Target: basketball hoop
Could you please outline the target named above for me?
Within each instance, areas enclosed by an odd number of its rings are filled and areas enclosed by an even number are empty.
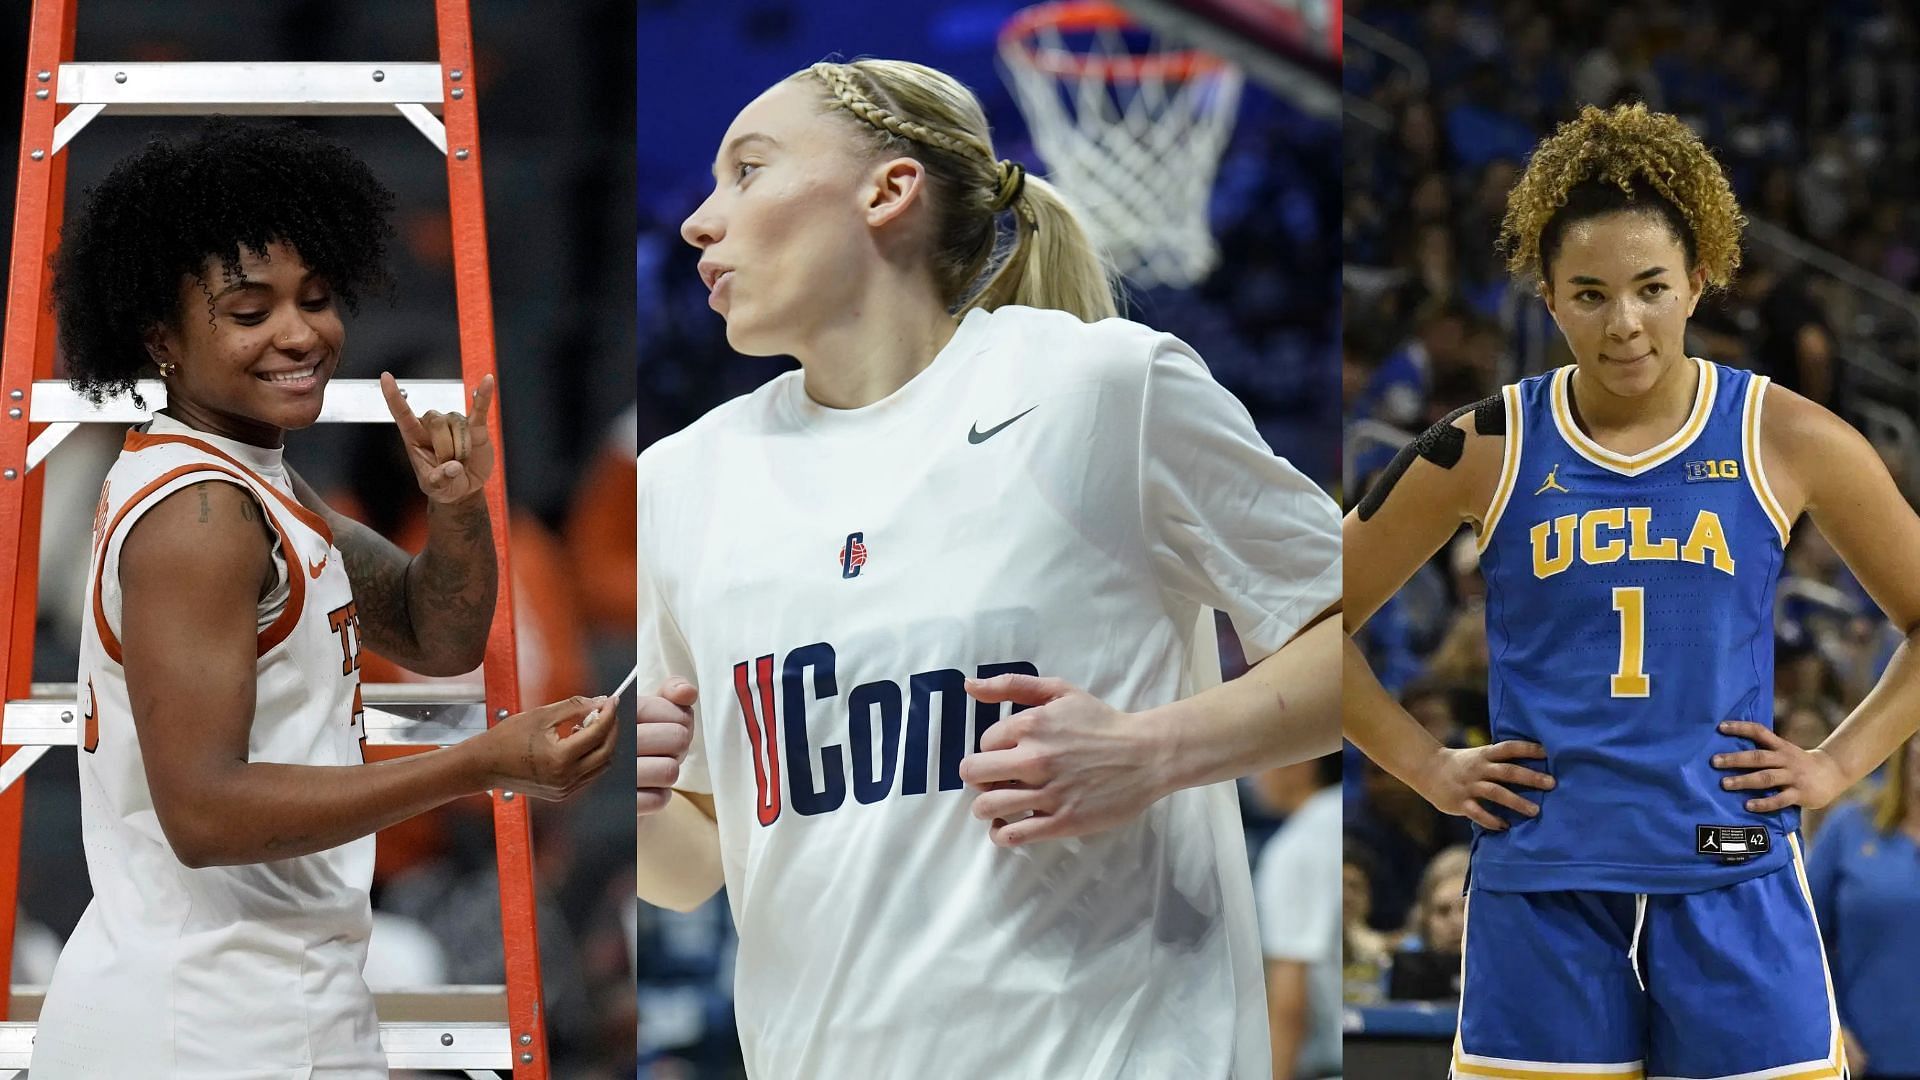
[[[1050,169],[1049,176],[1070,197],[1121,272],[1139,285],[1189,286],[1203,279],[1219,259],[1208,221],[1208,203],[1220,159],[1238,111],[1242,74],[1234,64],[1140,27],[1123,10],[1103,0],[1058,0],[1018,11],[999,33],[999,54],[1039,155]]]

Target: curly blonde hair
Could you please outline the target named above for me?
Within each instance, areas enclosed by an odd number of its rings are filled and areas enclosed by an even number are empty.
[[[1740,238],[1746,219],[1717,160],[1697,136],[1673,115],[1649,110],[1643,103],[1631,103],[1604,110],[1590,105],[1540,143],[1509,196],[1498,243],[1513,273],[1547,283],[1550,264],[1567,225],[1613,211],[1634,210],[1656,212],[1669,221],[1686,250],[1690,270],[1703,266],[1709,288],[1728,286],[1741,263]]]

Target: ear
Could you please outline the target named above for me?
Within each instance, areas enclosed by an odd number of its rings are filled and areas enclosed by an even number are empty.
[[[1549,280],[1543,277],[1536,283],[1536,290],[1550,314],[1558,326],[1558,317],[1556,307],[1556,299]]]
[[[1703,266],[1696,266],[1688,275],[1691,287],[1691,296],[1689,300],[1687,311],[1688,318],[1692,316],[1705,291],[1707,280],[1707,269]]]
[[[880,163],[871,171],[866,212],[867,224],[877,228],[899,219],[921,196],[929,180],[923,163],[911,157],[899,157]]]
[[[164,362],[178,363],[180,348],[177,332],[162,321],[151,324],[142,335],[142,342],[151,362],[157,366]]]

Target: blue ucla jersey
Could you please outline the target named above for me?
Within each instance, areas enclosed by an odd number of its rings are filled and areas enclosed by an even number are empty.
[[[1773,724],[1773,606],[1788,527],[1760,467],[1757,437],[1766,378],[1697,359],[1700,383],[1689,419],[1672,438],[1638,455],[1610,452],[1577,428],[1570,408],[1571,366],[1504,388],[1507,434],[1501,477],[1481,538],[1490,665],[1489,705],[1493,738],[1532,740],[1544,745],[1555,790],[1526,793],[1542,805],[1537,819],[1512,816],[1509,831],[1477,835],[1473,865],[1475,886],[1498,891],[1590,890],[1678,894],[1725,886],[1787,864],[1786,836],[1798,827],[1797,809],[1758,815],[1743,808],[1754,793],[1725,791],[1711,755],[1752,746],[1717,730],[1723,720]]]

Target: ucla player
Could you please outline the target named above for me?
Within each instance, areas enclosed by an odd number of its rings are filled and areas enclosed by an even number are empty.
[[[1867,700],[1817,751],[1800,752],[1772,733],[1773,597],[1785,543],[1803,515],[1827,537],[1898,628],[1920,628],[1920,526],[1868,442],[1824,408],[1752,374],[1685,354],[1685,324],[1705,290],[1726,285],[1738,265],[1741,216],[1717,162],[1679,120],[1637,105],[1586,110],[1540,144],[1510,197],[1503,233],[1513,271],[1534,277],[1576,363],[1517,384],[1437,425],[1409,447],[1345,522],[1348,630],[1355,629],[1465,522],[1476,528],[1486,584],[1493,747],[1445,750],[1387,696],[1348,641],[1344,726],[1357,745],[1441,809],[1476,821],[1460,1016],[1453,1063],[1455,1077],[1837,1078],[1846,1071],[1831,990],[1801,864],[1796,807],[1821,807],[1879,763],[1920,722],[1920,673],[1904,647]]]
[[[496,568],[483,486],[494,465],[486,424],[492,381],[474,391],[472,415],[412,414],[390,376],[382,385],[430,514],[430,540],[415,558],[325,505],[282,460],[283,434],[315,423],[345,340],[340,307],[380,280],[390,194],[347,151],[296,128],[213,123],[181,141],[157,142],[116,166],[65,229],[56,267],[55,299],[66,368],[75,387],[97,399],[156,369],[167,387],[167,408],[131,432],[102,489],[93,538],[79,675],[84,732],[79,761],[85,851],[94,897],[58,959],[33,1046],[33,1078],[250,1078],[368,1080],[387,1076],[364,968],[375,829],[492,786],[558,799],[599,773],[613,753],[611,699],[576,699],[517,715],[455,748],[363,765],[359,655],[368,646],[426,674],[460,674],[479,663],[493,609]],[[593,710],[600,718],[563,739],[557,733]]]
[[[995,157],[978,101],[953,78],[909,62],[869,60],[804,69],[745,106],[722,141],[712,196],[682,225],[736,350],[798,357],[802,365],[646,450],[639,463],[640,661],[660,690],[639,704],[639,894],[687,909],[725,885],[740,937],[735,988],[748,1073],[764,1078],[931,1077],[1265,1080],[1269,1075],[1261,955],[1232,777],[1336,746],[1338,547],[1333,502],[1264,446],[1247,414],[1181,341],[1117,318],[1107,276],[1078,220],[1050,186]],[[1219,686],[1212,610],[1227,611],[1256,667],[1244,678]]]

